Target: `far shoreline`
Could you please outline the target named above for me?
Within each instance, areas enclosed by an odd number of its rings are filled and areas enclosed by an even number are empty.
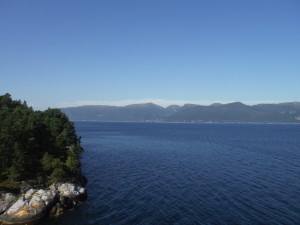
[[[150,123],[173,124],[242,124],[249,125],[247,124],[270,125],[300,125],[300,122],[296,123],[277,122],[189,122],[187,121],[183,122],[177,121],[179,122],[172,121],[168,122],[170,121],[107,121],[89,120],[70,120],[73,122],[89,122],[108,123]]]

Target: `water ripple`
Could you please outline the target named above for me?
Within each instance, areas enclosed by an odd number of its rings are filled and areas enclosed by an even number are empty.
[[[85,204],[56,221],[50,221],[49,224],[98,224],[139,224],[143,225],[162,224],[205,224],[300,224],[300,126],[296,125],[223,124],[182,124],[136,123],[83,123],[76,123],[78,133],[83,137],[82,141],[86,150],[82,159],[84,171],[88,178],[89,199]]]

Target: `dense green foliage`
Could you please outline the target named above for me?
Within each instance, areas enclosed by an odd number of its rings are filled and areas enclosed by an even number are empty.
[[[75,181],[80,174],[81,168],[79,157],[82,150],[80,144],[80,140],[76,135],[74,128],[73,123],[69,121],[68,117],[58,109],[49,109],[45,111],[35,111],[24,102],[12,100],[10,94],[6,94],[0,97],[0,188],[18,188],[20,181],[25,181],[39,185],[48,185],[51,183],[61,181]]]

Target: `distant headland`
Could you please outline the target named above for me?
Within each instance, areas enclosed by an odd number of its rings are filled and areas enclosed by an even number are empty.
[[[70,120],[77,121],[113,121],[117,122],[121,121],[134,122],[207,122],[230,123],[300,123],[300,102],[290,102],[275,104],[267,104],[247,105],[240,102],[232,102],[234,103],[223,104],[217,103],[207,106],[192,104],[186,104],[182,106],[176,105],[171,105],[165,108],[152,103],[135,104],[124,106],[91,105],[63,108],[60,110],[69,116]]]

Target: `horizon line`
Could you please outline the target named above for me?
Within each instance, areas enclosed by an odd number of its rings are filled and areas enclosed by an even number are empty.
[[[206,100],[202,101],[191,101],[177,100],[155,99],[144,99],[142,100],[132,100],[110,101],[86,101],[64,102],[60,102],[58,109],[59,108],[68,108],[72,107],[91,106],[110,106],[121,107],[138,104],[148,104],[150,103],[166,108],[170,106],[175,105],[181,106],[190,104],[194,105],[205,106],[210,106],[216,104],[221,104],[240,103],[251,106],[261,104],[271,104],[294,103],[300,103],[300,101],[243,101],[239,101],[235,100],[229,101],[210,101]]]

